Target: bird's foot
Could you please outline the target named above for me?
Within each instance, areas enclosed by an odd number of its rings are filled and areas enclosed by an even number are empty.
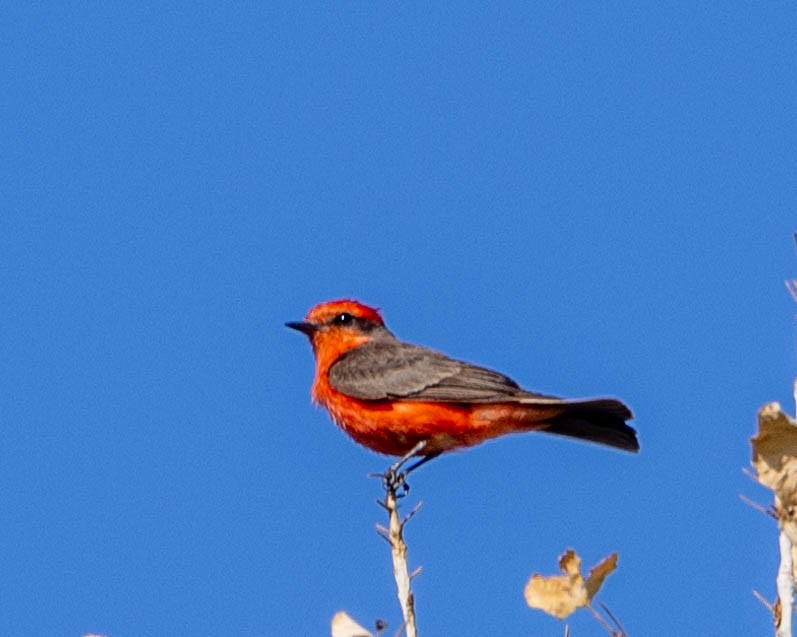
[[[392,465],[383,473],[378,473],[370,474],[369,477],[379,477],[386,492],[391,490],[398,497],[404,497],[409,491],[409,485],[406,480],[409,473],[427,459],[425,458],[409,467],[407,470],[401,471],[402,467],[407,463],[409,459],[418,454],[427,446],[428,442],[424,440],[419,442],[408,452]]]
[[[384,490],[394,492],[397,497],[404,497],[409,493],[410,487],[407,481],[408,472],[399,470],[391,466],[380,476]]]
[[[387,492],[393,492],[398,497],[404,497],[409,493],[410,487],[407,481],[408,472],[397,470],[392,466],[382,473],[369,473],[368,477],[380,479],[383,489]]]

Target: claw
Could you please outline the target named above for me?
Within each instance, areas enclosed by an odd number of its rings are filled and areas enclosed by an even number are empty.
[[[376,473],[367,474],[370,477],[377,477],[381,479],[382,485],[385,491],[391,491],[396,493],[396,497],[403,497],[407,495],[410,489],[409,485],[406,481],[409,473],[429,460],[439,455],[439,451],[425,456],[405,470],[399,471],[411,458],[422,451],[427,445],[429,441],[423,440],[418,443],[406,454],[393,464],[382,474]]]
[[[394,467],[390,467],[385,473],[381,475],[383,488],[387,491],[392,491],[396,493],[397,497],[404,497],[409,493],[410,485],[406,482],[407,476],[407,472],[399,472]]]

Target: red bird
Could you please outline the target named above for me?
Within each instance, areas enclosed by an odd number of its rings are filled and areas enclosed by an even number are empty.
[[[510,433],[537,431],[567,436],[634,452],[639,449],[636,433],[625,421],[633,417],[629,408],[617,399],[603,398],[567,400],[524,390],[513,380],[497,372],[450,358],[436,351],[400,341],[387,329],[378,311],[354,300],[337,300],[313,307],[302,322],[290,322],[285,325],[307,335],[315,352],[316,370],[312,390],[312,399],[327,409],[333,420],[357,442],[376,452],[397,456],[420,455],[425,461],[445,452],[479,444],[487,440]]]

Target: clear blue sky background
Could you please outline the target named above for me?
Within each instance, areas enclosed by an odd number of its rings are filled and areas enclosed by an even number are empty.
[[[425,568],[415,585],[423,635],[562,635],[561,623],[525,606],[521,590],[532,571],[554,572],[558,554],[572,546],[590,564],[617,550],[620,566],[600,594],[633,636],[770,634],[770,618],[750,590],[773,597],[778,545],[775,523],[738,501],[740,492],[768,504],[770,495],[743,476],[758,406],[775,399],[792,409],[796,309],[782,283],[797,272],[792,234],[797,226],[797,95],[795,75],[797,13],[792,3],[607,3],[598,8],[579,3],[455,3],[416,7],[381,3],[291,4],[72,4],[13,3],[5,9],[1,28],[0,169],[0,634],[73,636],[92,631],[117,637],[323,635],[340,608],[369,625],[378,617],[400,624],[387,547],[377,536],[379,484],[365,477],[388,461],[353,444],[308,402],[313,363],[307,342],[282,326],[321,301],[348,295],[382,307],[388,324],[399,336],[505,372],[530,389],[570,396],[615,394],[633,406],[643,448],[637,457],[542,435],[511,437],[435,461],[413,478],[410,500],[426,504],[408,530],[411,565]],[[603,634],[586,613],[570,622],[574,637]]]

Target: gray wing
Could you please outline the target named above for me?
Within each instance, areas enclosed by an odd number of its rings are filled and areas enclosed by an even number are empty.
[[[449,402],[494,402],[533,397],[557,399],[525,391],[513,380],[497,372],[452,359],[433,350],[392,340],[388,341],[371,341],[346,353],[331,366],[328,376],[330,384],[338,391],[354,398],[369,400],[396,398],[419,401],[430,400]]]

